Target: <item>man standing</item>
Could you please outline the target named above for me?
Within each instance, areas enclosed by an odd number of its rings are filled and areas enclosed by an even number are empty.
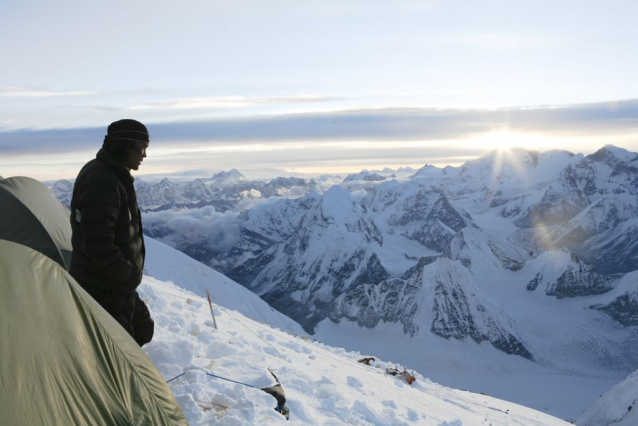
[[[125,119],[110,124],[104,142],[95,159],[88,162],[81,170],[75,182],[71,204],[72,245],[73,250],[70,273],[89,294],[124,327],[140,346],[151,341],[154,330],[154,323],[146,306],[135,290],[141,282],[145,257],[145,251],[140,213],[130,170],[137,170],[145,157],[149,142],[149,135],[146,127],[138,121]]]

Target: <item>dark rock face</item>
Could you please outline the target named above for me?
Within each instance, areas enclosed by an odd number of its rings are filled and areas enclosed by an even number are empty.
[[[509,200],[505,201],[505,199],[498,199],[504,201],[504,206],[499,214],[504,218],[514,217],[520,215],[523,210],[522,204],[525,198],[526,197],[519,197]]]
[[[166,226],[162,224],[151,223],[146,225],[145,225],[143,229],[144,235],[148,236],[155,239],[161,239],[172,233],[172,230]]]
[[[440,257],[437,256],[427,256],[419,259],[418,264],[413,267],[407,270],[404,274],[402,278],[407,280],[419,273],[424,267],[433,263]]]
[[[430,222],[435,220],[439,220],[454,231],[458,231],[466,226],[465,222],[459,213],[451,206],[449,201],[441,191],[433,191],[423,189],[413,196],[406,199],[402,206],[400,215],[393,215],[391,225],[404,226],[414,222]]]
[[[492,208],[502,206],[510,202],[510,199],[505,197],[500,197],[498,198],[493,198],[490,203],[489,207]]]
[[[387,180],[385,179],[387,178],[378,174],[375,173],[364,177],[363,180],[366,181],[371,182]]]
[[[467,226],[466,219],[455,209],[451,205],[448,200],[442,192],[423,189],[415,195],[406,199],[401,206],[398,213],[391,216],[389,223],[393,226],[407,228],[402,234],[408,238],[414,240],[431,249],[439,252],[445,250],[456,232]]]
[[[214,207],[216,211],[222,213],[227,211],[231,211],[235,208],[235,204],[232,202],[224,200],[204,200],[196,202],[189,202],[181,203],[173,201],[156,207],[147,208],[139,208],[143,212],[159,212],[167,210],[192,209],[198,209],[210,206]]]
[[[583,263],[573,257],[573,260],[577,262],[577,266],[571,266],[554,282],[549,284],[547,288],[546,294],[550,296],[554,296],[560,299],[583,296],[589,296],[604,293],[614,288],[622,276],[622,274],[610,275],[599,275],[594,268]]]
[[[529,208],[525,216],[515,221],[514,224],[521,228],[526,228],[540,226],[562,225],[574,217],[582,210],[589,205],[589,200],[585,193],[578,189],[574,189],[563,191],[559,191],[550,187],[545,193],[539,203]]]
[[[609,274],[630,272],[638,268],[638,225],[634,222],[638,214],[638,202],[635,195],[624,194],[607,194],[592,205],[582,214],[554,232],[554,246],[567,248],[586,263],[594,267],[602,274]]]
[[[617,164],[619,160],[614,154],[614,153],[605,146],[594,153],[587,156],[586,159],[592,162],[596,162],[605,163],[611,165]]]
[[[230,270],[226,274],[227,276],[237,282],[254,291],[254,287],[251,287],[251,278],[259,273],[266,265],[273,260],[277,253],[277,247],[271,247],[271,248],[263,252],[259,255],[244,262],[241,265]]]
[[[439,276],[434,280],[434,304],[433,309],[434,317],[430,328],[431,332],[444,338],[461,340],[468,337],[478,343],[485,341],[489,342],[496,348],[506,353],[520,356],[533,361],[533,356],[520,340],[499,323],[491,310],[487,309],[477,297],[468,298],[468,291],[460,284],[460,280],[448,280]]]
[[[536,290],[538,286],[542,281],[543,276],[542,272],[538,272],[535,276],[526,286],[527,290],[532,291]]]
[[[585,241],[592,236],[592,232],[583,228],[582,226],[575,227],[568,233],[564,235],[555,243],[557,247],[569,247],[567,248],[577,247],[585,242]]]
[[[631,272],[638,268],[638,227],[634,226],[621,233],[610,235],[610,233],[600,233],[588,240],[586,244],[574,247],[573,250],[582,259],[593,266],[602,273],[610,274]]]
[[[308,333],[314,333],[316,325],[326,318],[330,318],[338,322],[339,317],[335,312],[335,304],[331,300],[336,300],[345,295],[351,299],[359,292],[370,286],[374,286],[390,277],[373,253],[361,269],[361,265],[366,256],[364,250],[355,253],[341,266],[337,269],[332,270],[327,274],[322,273],[321,264],[314,264],[303,270],[294,267],[294,271],[288,270],[276,276],[277,284],[261,294],[261,297],[275,308],[285,313],[300,324]],[[233,270],[229,276],[239,282],[250,280],[255,268],[261,269],[263,265],[267,265],[274,258],[268,258],[268,251],[255,259],[244,263],[241,268],[248,266],[243,272],[247,278]],[[305,292],[307,296],[301,300],[291,296],[295,292]],[[329,301],[325,296],[324,288],[332,288]],[[362,319],[361,326],[366,321],[371,321]],[[254,288],[259,292],[259,287]]]
[[[343,318],[355,322],[362,327],[373,328],[381,321],[388,322],[401,322],[405,333],[413,336],[418,332],[419,326],[413,322],[413,318],[418,308],[415,296],[419,288],[413,280],[387,279],[375,285],[371,284],[360,285],[351,289],[337,302],[337,309],[331,312],[329,318],[334,322],[338,322]]]
[[[631,294],[627,293],[613,300],[610,304],[604,305],[599,304],[590,306],[590,308],[603,312],[619,323],[626,327],[633,326],[638,326],[638,295],[635,293]]]
[[[327,201],[324,197],[312,205],[301,218],[298,226],[289,238],[277,243],[257,256],[242,263],[229,272],[229,276],[257,293],[275,308],[280,309],[303,326],[309,333],[313,333],[317,324],[330,316],[335,308],[334,301],[357,288],[367,285],[374,285],[391,278],[372,249],[383,244],[382,235],[363,207],[357,206],[345,190],[334,190]]]
[[[425,257],[420,260],[419,264],[409,270],[403,278],[391,278],[375,284],[365,284],[350,288],[346,293],[337,299],[336,308],[328,317],[335,323],[344,318],[368,328],[376,327],[380,321],[401,323],[404,332],[412,336],[417,335],[423,326],[429,326],[418,322],[418,311],[432,311],[433,318],[428,330],[442,338],[462,340],[468,337],[478,343],[485,341],[493,345],[496,349],[532,360],[533,356],[521,341],[510,329],[509,319],[496,308],[485,302],[477,295],[476,284],[468,271],[457,262],[437,257]],[[425,293],[433,294],[433,305],[421,304],[432,297],[423,297]]]
[[[461,340],[470,338],[479,344],[485,340],[499,350],[533,360],[533,356],[519,339],[506,328],[500,321],[507,321],[505,317],[497,319],[501,314],[495,314],[492,307],[486,307],[477,296],[471,286],[472,278],[459,264],[445,259],[437,263],[437,257],[423,257],[418,264],[407,272],[403,279],[391,278],[375,284],[366,284],[353,287],[337,300],[337,307],[328,317],[335,323],[344,318],[368,328],[376,327],[380,321],[402,323],[404,333],[414,336],[418,334],[423,324],[417,322],[418,310],[432,310],[434,316],[429,331],[443,338]],[[419,306],[423,292],[434,292],[434,301],[432,306]],[[435,268],[424,282],[425,268]]]
[[[500,248],[489,241],[488,245],[493,254],[497,257],[502,264],[504,268],[512,271],[516,271],[520,270],[523,266],[522,262],[511,258],[506,255]]]
[[[377,182],[386,180],[386,177],[378,174],[379,173],[371,173],[366,171],[362,171],[364,172],[348,175],[343,181],[343,183],[353,182],[356,181]]]
[[[202,263],[206,263],[208,261],[213,257],[215,252],[211,250],[208,244],[200,238],[200,241],[186,242],[180,245],[180,251],[186,254],[192,258]]]
[[[565,184],[566,187],[581,189],[585,195],[594,195],[598,190],[596,182],[596,172],[589,162],[580,162],[573,165],[568,165],[561,175],[559,181]]]

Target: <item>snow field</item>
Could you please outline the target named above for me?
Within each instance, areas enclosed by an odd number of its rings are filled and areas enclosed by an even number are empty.
[[[567,425],[563,421],[525,407],[486,396],[442,387],[415,373],[417,381],[411,386],[399,379],[383,374],[386,367],[396,365],[378,360],[372,368],[355,362],[363,355],[332,347],[267,326],[220,306],[214,308],[219,329],[214,329],[209,307],[203,298],[169,283],[145,275],[139,294],[148,304],[156,323],[155,338],[143,348],[167,380],[186,373],[168,383],[191,425],[241,426],[246,425],[326,425],[396,426],[417,425],[455,426],[470,425]],[[283,385],[291,412],[289,423],[275,409],[275,399],[260,390],[208,376],[212,374],[261,388],[276,384],[268,369],[272,369]]]
[[[580,426],[606,426],[610,425],[619,426],[632,426],[638,424],[638,407],[635,406],[638,399],[638,371],[636,371],[608,391],[587,410],[583,414],[575,423]]]

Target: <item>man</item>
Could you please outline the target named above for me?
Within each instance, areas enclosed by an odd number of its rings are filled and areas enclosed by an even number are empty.
[[[127,330],[140,346],[151,341],[154,330],[154,324],[147,307],[135,290],[141,282],[145,257],[145,251],[140,213],[130,170],[137,170],[145,157],[149,142],[149,135],[146,127],[138,121],[126,119],[114,122],[109,127],[102,147],[95,158],[87,163],[81,170],[75,182],[71,204],[72,245],[73,249],[70,273],[87,292]]]

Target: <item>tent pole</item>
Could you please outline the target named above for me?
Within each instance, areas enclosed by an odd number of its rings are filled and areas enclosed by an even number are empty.
[[[207,288],[207,297],[211,313],[212,316],[215,329],[218,329],[214,312],[211,298],[210,293]]]

